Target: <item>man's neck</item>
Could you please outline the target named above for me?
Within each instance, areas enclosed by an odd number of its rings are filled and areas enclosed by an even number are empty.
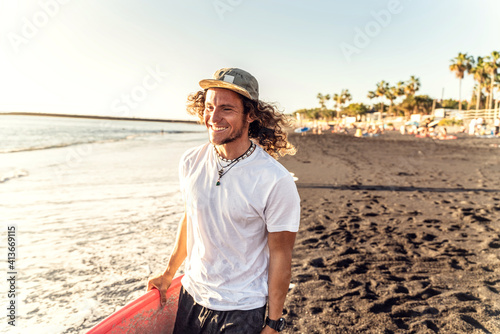
[[[251,143],[249,139],[248,140],[237,142],[233,142],[226,144],[220,145],[216,145],[217,152],[218,152],[221,157],[225,159],[232,160],[237,158],[244,154],[250,147]]]

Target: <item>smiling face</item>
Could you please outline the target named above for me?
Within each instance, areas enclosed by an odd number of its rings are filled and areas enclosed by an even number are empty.
[[[244,113],[243,101],[239,94],[227,89],[217,88],[210,88],[207,92],[205,100],[204,122],[209,132],[209,138],[211,143],[218,146],[224,146],[224,151],[228,151],[230,157],[243,149],[243,153],[247,149],[250,142],[248,137],[249,119]]]

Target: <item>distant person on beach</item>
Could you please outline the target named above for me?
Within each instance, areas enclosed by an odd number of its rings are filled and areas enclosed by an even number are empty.
[[[485,134],[484,121],[482,117],[478,117],[480,118],[477,118],[476,123],[477,130],[477,134],[482,135],[484,135]]]
[[[422,131],[421,135],[428,137],[430,133],[430,129],[429,124],[431,123],[431,119],[430,118],[426,118],[423,125],[422,130]]]
[[[472,119],[469,123],[469,135],[475,135],[476,130],[477,120],[475,117],[474,119]]]
[[[438,139],[447,139],[448,137],[448,133],[446,127],[442,127],[438,133],[436,137]]]
[[[499,136],[500,134],[500,116],[494,119],[494,134],[495,136]]]
[[[285,323],[282,313],[291,277],[292,251],[300,219],[300,200],[292,175],[274,159],[287,154],[295,154],[295,148],[288,142],[283,127],[286,119],[275,107],[259,100],[258,81],[248,72],[235,68],[225,68],[215,72],[213,78],[200,81],[201,90],[188,96],[187,110],[190,114],[198,116],[208,129],[209,142],[186,152],[181,159],[179,171],[181,191],[186,210],[180,221],[175,245],[164,273],[149,280],[147,289],[158,288],[164,304],[166,291],[181,264],[186,261],[174,333],[276,333],[282,330]],[[269,311],[265,318],[266,303]]]

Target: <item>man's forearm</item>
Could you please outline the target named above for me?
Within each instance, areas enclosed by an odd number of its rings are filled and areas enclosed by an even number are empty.
[[[289,266],[287,262],[284,258],[281,262],[271,260],[269,274],[269,300],[268,305],[269,303],[268,315],[270,319],[275,320],[279,319],[282,315],[282,312],[288,291],[290,281],[291,277],[291,260]]]
[[[187,222],[186,213],[185,213],[179,224],[174,248],[171,254],[168,262],[167,267],[162,276],[169,277],[171,280],[185,259],[187,255]]]
[[[166,301],[166,295],[167,291],[170,286],[172,281],[175,274],[187,255],[187,250],[186,246],[187,242],[186,238],[187,234],[187,224],[186,215],[185,213],[179,224],[176,240],[175,244],[174,249],[170,257],[167,265],[167,269],[160,275],[154,277],[148,280],[148,291],[154,288],[159,289],[161,300],[160,298],[161,305],[164,305]]]
[[[274,233],[270,233],[268,237],[268,241],[270,253],[269,274],[268,272],[269,298],[268,303],[269,307],[268,311],[268,315],[271,320],[277,320],[282,316],[282,312],[289,286],[291,277],[291,264],[293,247],[296,233],[290,232],[278,232]]]

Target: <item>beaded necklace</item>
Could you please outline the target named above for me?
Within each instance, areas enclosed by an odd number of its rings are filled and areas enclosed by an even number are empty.
[[[213,146],[217,157],[218,175],[219,175],[218,179],[216,183],[216,186],[220,186],[220,179],[227,173],[240,161],[250,156],[254,151],[256,147],[255,143],[251,142],[249,149],[240,156],[237,158],[232,160],[226,159],[221,156],[220,155],[215,146],[216,145]],[[222,162],[224,162],[229,163],[225,166],[222,166]]]

